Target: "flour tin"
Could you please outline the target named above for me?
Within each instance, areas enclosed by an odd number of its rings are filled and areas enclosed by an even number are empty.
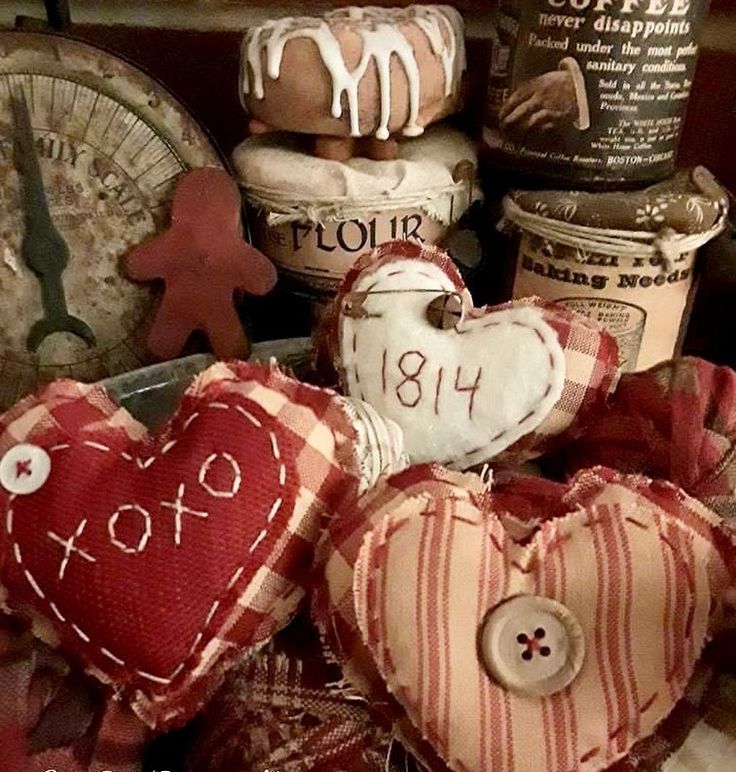
[[[428,129],[423,136],[400,143],[398,160],[381,162],[358,157],[345,162],[321,159],[304,152],[298,137],[273,134],[250,137],[236,149],[233,160],[248,209],[253,243],[276,263],[283,279],[292,287],[315,297],[333,292],[356,258],[385,241],[406,239],[438,244],[468,209],[479,188],[475,181],[477,155],[474,143],[464,134],[441,125]]]

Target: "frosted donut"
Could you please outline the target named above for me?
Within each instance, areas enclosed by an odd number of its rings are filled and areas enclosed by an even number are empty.
[[[428,5],[403,8],[353,7],[334,10],[321,17],[286,18],[270,21],[249,30],[242,44],[241,99],[256,131],[281,130],[333,137],[389,139],[392,135],[419,136],[425,127],[459,109],[461,80],[466,64],[463,21],[459,13],[450,6]]]

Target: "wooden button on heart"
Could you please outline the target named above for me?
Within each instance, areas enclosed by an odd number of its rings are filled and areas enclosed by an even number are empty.
[[[500,604],[490,611],[483,624],[480,636],[480,648],[483,661],[490,674],[503,686],[520,694],[539,696],[554,694],[568,686],[580,672],[585,654],[585,639],[580,625],[573,615],[563,604],[543,596],[520,595]]]
[[[463,308],[461,300],[459,296],[453,293],[444,293],[439,295],[430,302],[427,308],[427,318],[430,324],[438,329],[445,330],[455,328],[462,319]]]

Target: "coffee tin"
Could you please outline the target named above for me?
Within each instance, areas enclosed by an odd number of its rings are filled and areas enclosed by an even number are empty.
[[[484,133],[485,149],[493,163],[514,171],[544,177],[571,187],[632,187],[661,180],[672,174],[697,59],[699,30],[707,11],[708,0],[497,0],[496,37],[492,59]]]

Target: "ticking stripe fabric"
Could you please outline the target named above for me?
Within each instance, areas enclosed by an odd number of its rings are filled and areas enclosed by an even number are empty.
[[[706,639],[712,591],[708,568],[715,556],[714,544],[656,505],[599,504],[542,525],[528,546],[513,544],[498,519],[465,502],[416,497],[385,517],[364,541],[356,566],[354,585],[359,626],[382,675],[415,724],[454,770],[537,772],[541,770],[602,770],[629,751],[635,741],[650,734],[681,698]],[[489,609],[519,594],[560,600],[582,627],[586,657],[580,674],[567,689],[549,697],[536,698],[511,692],[490,679],[478,656],[478,632]],[[518,620],[520,634],[527,629],[523,618]]]
[[[349,510],[337,514],[319,551],[324,577],[318,579],[311,606],[324,640],[353,684],[371,698],[378,718],[394,722],[410,744],[437,770],[444,766],[425,752],[430,744],[456,770],[528,770],[536,772],[604,769],[618,759],[622,770],[653,770],[685,737],[676,730],[702,704],[704,676],[692,676],[705,639],[717,631],[722,606],[714,600],[731,581],[726,566],[731,543],[717,516],[674,486],[601,468],[584,471],[567,485],[504,473],[489,492],[476,475],[461,475],[432,466],[412,468],[381,482]],[[486,613],[502,596],[521,591],[560,598],[583,618],[593,653],[585,662],[601,663],[586,671],[595,689],[573,705],[567,697],[576,685],[530,709],[507,713],[507,692],[502,698],[477,657],[477,631]],[[556,542],[571,535],[579,542],[572,557]],[[504,707],[483,713],[479,706],[495,694]],[[644,642],[632,634],[635,611],[639,631],[656,620]],[[563,740],[553,733],[561,720],[565,734]],[[612,701],[610,709],[600,704],[605,691]],[[405,531],[418,528],[407,544]],[[620,732],[624,717],[634,718]],[[484,544],[483,555],[471,554]],[[658,725],[671,710],[671,720]],[[621,683],[630,684],[618,697]],[[463,528],[472,534],[460,540]]]

